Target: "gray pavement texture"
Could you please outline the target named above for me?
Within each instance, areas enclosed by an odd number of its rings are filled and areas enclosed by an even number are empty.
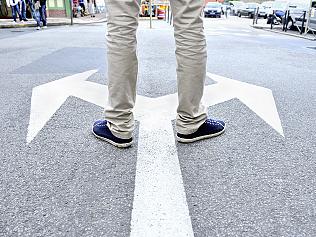
[[[307,47],[316,47],[315,42],[265,32],[251,28],[248,19],[206,19],[205,24],[208,47],[208,72],[271,89],[274,96],[286,137],[281,136],[237,99],[207,108],[211,117],[224,119],[227,124],[227,132],[220,137],[187,145],[176,143],[190,213],[195,236],[316,236],[316,157],[315,153],[316,107],[316,51]],[[71,96],[54,115],[30,144],[26,144],[27,127],[29,122],[32,88],[70,75],[92,69],[100,69],[89,80],[106,85],[105,24],[87,26],[59,27],[37,32],[30,30],[19,32],[0,30],[0,122],[0,236],[129,236],[136,168],[137,154],[138,123],[134,135],[136,142],[132,148],[120,150],[95,139],[90,132],[92,122],[102,116],[102,108]],[[143,21],[138,32],[140,72],[138,86],[138,94],[150,97],[157,97],[177,92],[175,66],[173,29],[164,21],[154,22],[154,29],[148,29],[147,22]],[[207,79],[207,84],[214,83],[211,79]]]

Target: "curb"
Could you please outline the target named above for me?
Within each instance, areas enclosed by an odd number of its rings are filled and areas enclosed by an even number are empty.
[[[15,24],[8,24],[4,25],[0,24],[0,29],[20,28],[35,27],[37,26],[36,23],[27,23],[25,24],[17,23]],[[102,20],[90,22],[82,22],[78,23],[74,22],[73,25],[87,25],[91,24],[104,23],[108,21],[106,19],[102,19]],[[49,23],[48,21],[47,25],[48,27],[51,26],[62,26],[71,25],[70,20],[68,21],[70,22],[55,22]]]
[[[256,29],[259,29],[275,33],[283,34],[284,35],[291,36],[304,39],[312,41],[316,41],[316,38],[312,39],[314,38],[309,38],[302,35],[299,35],[286,32],[282,31],[279,31],[268,28],[261,26],[249,25],[252,27]]]

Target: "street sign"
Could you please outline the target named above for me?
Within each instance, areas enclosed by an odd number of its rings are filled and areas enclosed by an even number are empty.
[[[165,236],[180,237],[185,236],[194,237],[178,158],[173,129],[171,122],[176,116],[177,100],[177,93],[156,98],[137,96],[137,101],[135,107],[135,117],[140,123],[135,184],[131,225],[131,237],[152,237]],[[106,106],[105,101],[108,95],[107,86],[86,80],[98,70],[92,70],[70,76],[35,87],[32,92],[30,119],[27,137],[27,143],[31,142],[68,97],[73,96],[102,107]],[[280,134],[284,136],[282,127],[271,90],[209,73],[207,75],[217,83],[205,87],[204,104],[210,106],[237,98]]]

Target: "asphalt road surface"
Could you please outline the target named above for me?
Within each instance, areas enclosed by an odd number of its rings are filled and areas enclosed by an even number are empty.
[[[0,30],[0,143],[0,236],[131,236],[131,223],[142,223],[133,212],[133,204],[135,200],[146,203],[146,186],[151,189],[150,180],[135,181],[137,175],[144,174],[140,170],[150,166],[150,160],[142,167],[136,164],[144,157],[158,159],[163,155],[177,158],[171,166],[164,166],[166,178],[170,173],[180,180],[166,180],[180,188],[172,190],[169,186],[163,191],[178,194],[185,206],[167,206],[171,213],[183,212],[186,216],[183,230],[189,230],[183,236],[209,237],[214,236],[316,236],[316,119],[316,50],[307,47],[316,47],[315,42],[254,29],[248,26],[251,22],[247,19],[225,19],[206,19],[205,25],[208,47],[208,73],[256,86],[247,92],[250,96],[248,104],[239,97],[229,96],[236,88],[243,95],[243,86],[214,93],[214,97],[227,96],[220,102],[208,107],[209,116],[226,120],[227,132],[219,137],[186,145],[164,140],[165,136],[156,131],[154,144],[141,134],[142,122],[138,121],[134,135],[136,142],[130,149],[117,149],[94,138],[91,132],[91,124],[103,115],[102,101],[106,102],[106,97],[92,98],[95,91],[87,88],[105,88],[107,80],[106,46],[105,42],[106,26],[102,24],[68,27],[59,27],[38,31],[32,29]],[[148,29],[149,23],[142,20],[138,33],[139,77],[137,94],[147,98],[157,99],[176,93],[175,50],[172,28],[165,21],[154,22],[154,29]],[[42,106],[34,116],[38,118],[52,108],[56,97],[65,87],[47,83],[73,76],[96,69],[82,86],[83,92],[69,93],[30,141],[27,142],[31,113],[36,106],[31,107],[32,100],[41,102]],[[34,98],[35,87],[45,89],[46,100],[41,97]],[[274,102],[262,100],[256,90],[267,92]],[[164,236],[158,233],[168,233],[165,225],[160,225],[158,231],[146,236]],[[269,120],[273,115],[280,119],[281,130],[276,128]],[[142,124],[154,128],[161,122],[159,117]],[[213,89],[218,82],[211,75],[205,83]],[[180,231],[163,237],[182,236]],[[67,84],[69,91],[78,84]],[[166,149],[165,153],[158,153],[156,149]],[[155,201],[157,193],[149,193]],[[85,96],[92,93],[90,102]],[[169,125],[174,126],[174,120],[170,119]],[[178,196],[174,196],[174,203],[178,202]],[[258,113],[262,106],[264,115]],[[182,226],[175,218],[175,225]],[[143,236],[135,231],[134,236]],[[165,208],[163,201],[160,208]],[[149,109],[148,115],[154,112]]]

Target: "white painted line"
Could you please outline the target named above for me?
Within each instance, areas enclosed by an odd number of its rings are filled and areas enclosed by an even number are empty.
[[[182,179],[171,121],[168,121],[158,116],[158,117],[142,121],[140,125],[138,148],[136,177],[131,226],[131,237],[192,237],[194,236]]]
[[[30,120],[28,128],[27,143],[31,142],[38,133],[44,126],[53,115],[65,101],[74,92],[76,87],[82,83],[93,74],[98,70],[92,70],[86,72],[77,74],[67,77],[33,88],[31,102]],[[89,94],[88,88],[83,95]],[[95,89],[94,87],[90,93],[94,93]]]
[[[217,82],[219,82],[212,87],[206,87],[204,99],[207,99],[207,105],[215,104],[226,101],[230,98],[237,98],[280,134],[280,135],[284,137],[284,133],[275,102],[272,91],[269,89],[257,86],[251,84],[230,79],[225,77],[219,76],[215,74],[207,73],[208,77]],[[217,85],[217,88],[214,87]]]

